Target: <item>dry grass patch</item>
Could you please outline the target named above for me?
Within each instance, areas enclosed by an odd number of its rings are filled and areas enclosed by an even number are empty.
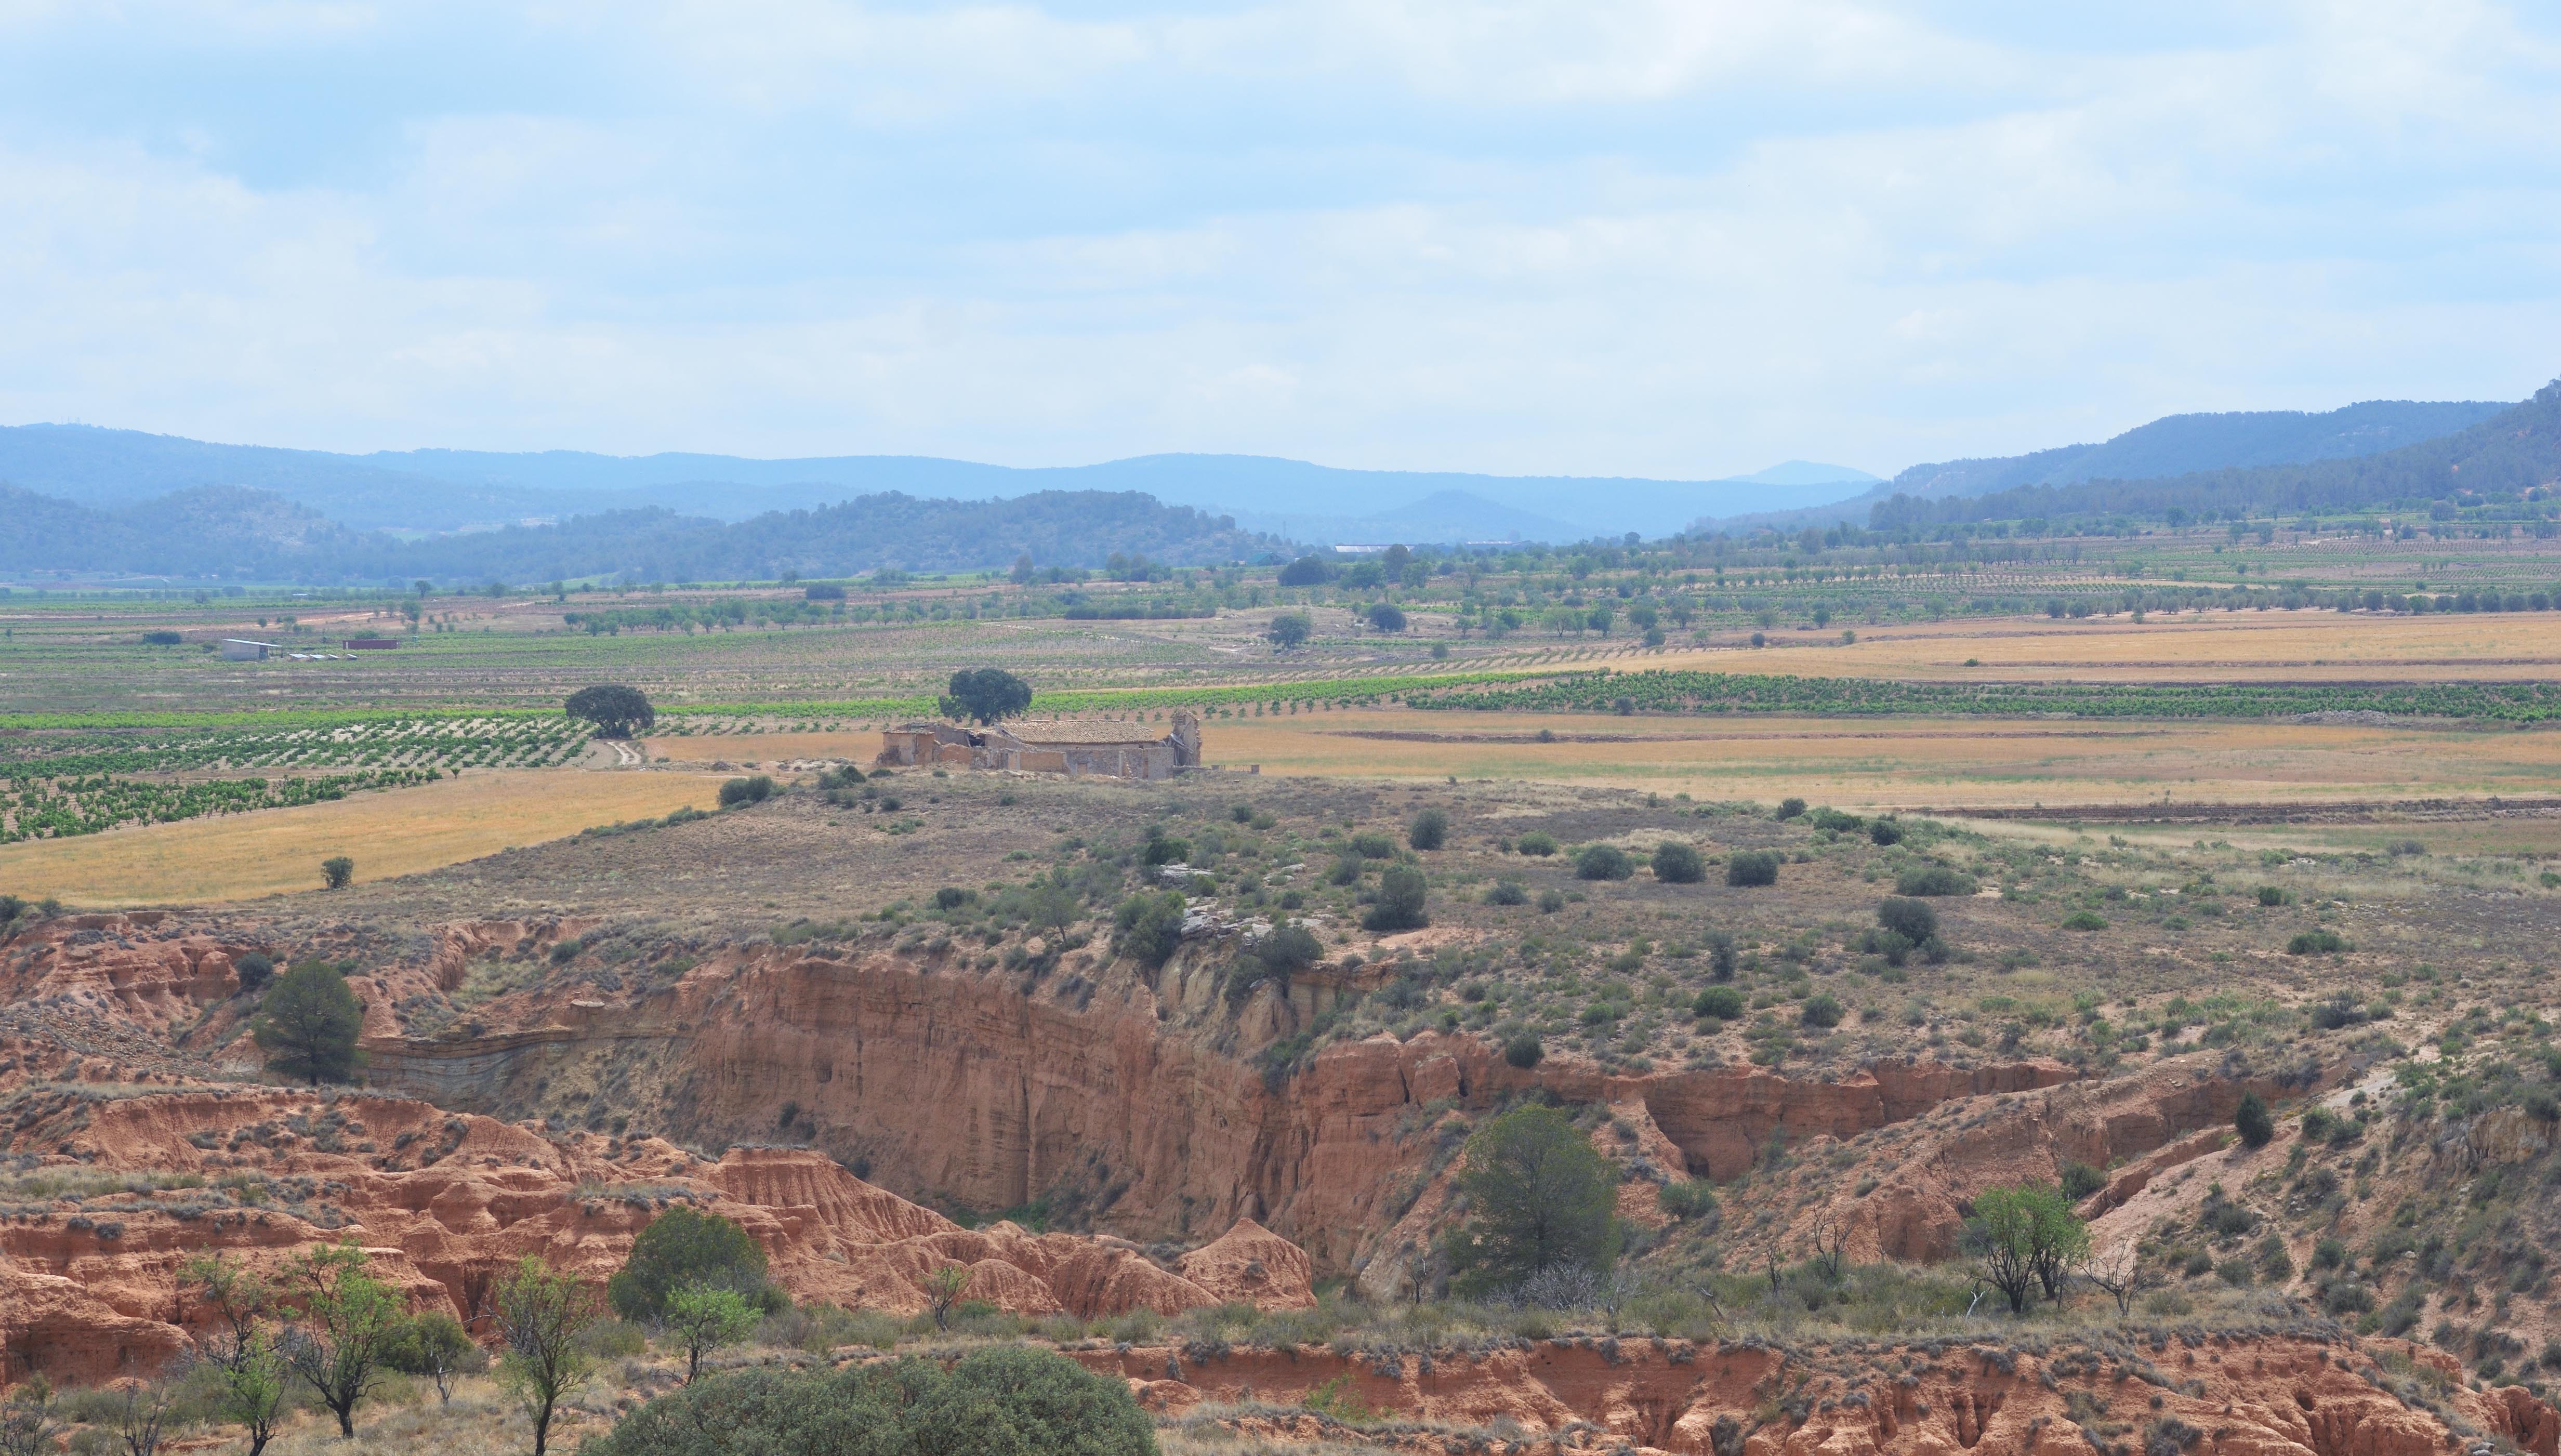
[[[480,772],[417,788],[362,794],[327,803],[27,843],[0,849],[0,885],[25,897],[53,896],[75,905],[117,906],[231,900],[320,889],[319,863],[334,854],[352,856],[360,882],[408,875],[571,835],[592,826],[716,804],[718,777],[669,773],[603,773],[563,769]]]
[[[2220,681],[2388,681],[2529,680],[2553,677],[2561,667],[2561,635],[2544,613],[2377,615],[2272,610],[2154,615],[2138,625],[2128,615],[2057,620],[2041,617],[1981,618],[1871,627],[1848,623],[1861,640],[1843,646],[1837,621],[1831,630],[1777,628],[1768,634],[1774,645],[1760,650],[1740,645],[1636,654],[1623,668],[1929,680]]]
[[[2260,803],[2545,794],[2561,769],[2561,733],[2210,722],[2071,724],[1980,720],[1630,717],[1379,710],[1210,722],[1204,728],[1205,756],[1221,764],[1261,763],[1264,773],[1402,778],[1522,779],[1775,801],[1792,796],[1846,806],[1932,808],[2138,803],[2148,801]]]

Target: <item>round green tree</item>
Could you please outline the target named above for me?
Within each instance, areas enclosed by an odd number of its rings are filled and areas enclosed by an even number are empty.
[[[1032,689],[1021,679],[1001,669],[985,668],[956,672],[949,678],[946,693],[939,701],[939,711],[946,718],[972,720],[984,727],[1025,712],[1032,704]]]
[[[1600,1271],[1614,1263],[1621,1243],[1615,1209],[1617,1178],[1612,1167],[1562,1112],[1532,1104],[1509,1111],[1484,1124],[1468,1141],[1460,1183],[1469,1199],[1469,1217],[1450,1239],[1451,1265],[1470,1292],[1485,1292],[1509,1286],[1544,1268],[1577,1267]]]
[[[592,685],[571,695],[565,703],[567,716],[584,720],[594,725],[598,736],[609,738],[629,737],[635,729],[645,730],[654,725],[654,710],[644,694],[625,685]]]
[[[293,965],[269,986],[252,1028],[256,1045],[268,1052],[268,1068],[284,1075],[303,1078],[314,1086],[323,1080],[345,1081],[362,1059],[356,1045],[362,1029],[362,1010],[338,967],[326,961],[312,960]]]
[[[761,1298],[766,1285],[767,1259],[764,1249],[739,1223],[714,1213],[702,1213],[682,1204],[671,1206],[641,1230],[624,1265],[607,1283],[606,1296],[616,1313],[626,1320],[655,1322],[666,1317],[668,1296],[679,1287],[692,1286],[730,1290],[751,1298]]]
[[[1382,872],[1375,902],[1362,923],[1373,931],[1391,932],[1419,928],[1428,923],[1425,906],[1428,893],[1427,882],[1422,870],[1410,865],[1393,865]]]

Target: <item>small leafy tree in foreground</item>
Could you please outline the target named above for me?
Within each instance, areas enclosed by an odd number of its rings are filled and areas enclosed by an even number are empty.
[[[689,1283],[668,1293],[664,1326],[668,1334],[687,1355],[686,1378],[689,1383],[697,1377],[703,1356],[744,1340],[761,1317],[761,1310],[736,1290]]]
[[[534,1428],[534,1456],[545,1456],[549,1430],[558,1402],[586,1379],[594,1364],[580,1337],[600,1315],[600,1304],[574,1275],[554,1270],[538,1256],[528,1255],[492,1291],[494,1322],[504,1347],[499,1370],[499,1383],[523,1408]]]
[[[353,882],[356,863],[348,856],[335,856],[323,861],[320,868],[325,888],[332,890],[344,889]]]
[[[949,1313],[967,1289],[971,1281],[971,1272],[967,1267],[955,1264],[937,1269],[927,1277],[924,1285],[937,1331],[947,1330]]]
[[[260,1456],[275,1434],[288,1394],[287,1368],[270,1327],[277,1292],[266,1279],[219,1252],[193,1256],[180,1267],[180,1289],[194,1291],[199,1304],[211,1309],[216,1329],[199,1342],[199,1359],[214,1371],[214,1411],[222,1419],[245,1427],[249,1456]]]
[[[343,1437],[354,1436],[353,1411],[381,1379],[386,1352],[405,1321],[400,1297],[391,1286],[371,1275],[367,1253],[351,1240],[312,1249],[289,1264],[285,1296],[297,1316],[281,1343],[283,1357],[292,1374],[308,1384],[336,1417]]]
[[[2050,1297],[2059,1299],[2069,1270],[2089,1251],[2089,1230],[2060,1190],[2049,1186],[1993,1187],[1976,1196],[1965,1232],[1982,1278],[2005,1297],[2013,1314],[2023,1313],[2030,1299],[2041,1285]]]
[[[386,1364],[400,1373],[427,1376],[436,1388],[440,1403],[449,1403],[454,1382],[460,1375],[485,1369],[488,1359],[458,1320],[443,1310],[428,1310],[406,1322],[386,1352]]]

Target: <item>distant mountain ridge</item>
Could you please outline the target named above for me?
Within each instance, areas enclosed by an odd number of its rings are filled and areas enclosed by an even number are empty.
[[[81,504],[110,510],[201,485],[236,485],[272,492],[358,530],[440,532],[652,507],[735,522],[775,510],[809,509],[882,493],[963,501],[1017,498],[1047,491],[1142,491],[1165,503],[1236,516],[1246,526],[1310,541],[1363,540],[1387,531],[1430,541],[1524,538],[1562,541],[1623,534],[1666,535],[1702,514],[1807,505],[1852,494],[1876,478],[1844,467],[1792,462],[1749,477],[1692,481],[1342,469],[1275,457],[1164,453],[1081,466],[1020,468],[918,456],[850,456],[773,460],[682,453],[622,457],[564,450],[518,453],[426,449],[360,455],[213,443],[92,426],[41,424],[0,428],[0,481]]]
[[[2170,511],[2231,515],[2329,510],[2342,511],[2442,502],[2452,507],[2561,482],[2561,380],[2555,380],[2519,405],[2503,406],[2460,430],[2373,453],[2301,462],[2203,470],[2147,480],[2094,479],[2068,485],[2022,485],[1982,495],[1930,498],[1899,492],[1871,505],[1869,523],[1881,527],[2123,514],[2160,517]]]
[[[1898,498],[1909,501],[2001,497],[2036,488],[2168,479],[2209,471],[2278,467],[2371,456],[2458,433],[2516,406],[2505,403],[2374,401],[2325,411],[2246,411],[2166,415],[2101,442],[2060,446],[2019,456],[1957,460],[1912,466],[1861,495],[1796,509],[1699,521],[1694,529],[1797,529],[1843,522],[1867,525],[1876,507]],[[1996,516],[1969,516],[1967,507],[1948,507],[1944,519],[2003,519]]]
[[[0,485],[0,571],[74,570],[193,578],[226,576],[317,582],[531,581],[616,575],[655,580],[844,576],[881,567],[940,571],[1009,566],[1026,554],[1039,566],[1094,566],[1120,553],[1184,566],[1252,560],[1287,550],[1289,544],[1186,507],[1166,506],[1138,492],[1041,492],[1000,502],[925,500],[889,492],[812,510],[768,513],[737,524],[687,517],[657,508],[610,511],[550,525],[465,533],[408,542],[346,527],[279,495],[236,486],[202,486],[103,511]]]
[[[2244,411],[2166,415],[2099,443],[2069,445],[2009,458],[1962,460],[1913,466],[1895,475],[1888,492],[1919,496],[1979,495],[2031,485],[2069,485],[2097,479],[2134,480],[2165,478],[2208,470],[2290,464],[2368,455],[2455,433],[2513,405],[2506,403],[2373,401],[2318,413],[2300,411]]]

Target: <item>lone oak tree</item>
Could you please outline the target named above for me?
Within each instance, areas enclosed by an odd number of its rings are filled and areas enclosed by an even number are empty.
[[[592,685],[573,694],[565,702],[565,712],[571,717],[586,720],[595,726],[598,736],[609,738],[629,737],[635,728],[645,730],[654,725],[654,709],[642,693],[626,685]]]
[[[1023,680],[1001,669],[988,668],[955,672],[949,679],[947,693],[938,701],[940,714],[953,719],[970,719],[985,727],[1005,718],[1020,715],[1031,707],[1032,689]]]

